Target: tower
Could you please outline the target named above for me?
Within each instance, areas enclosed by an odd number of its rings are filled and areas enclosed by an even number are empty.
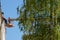
[[[2,21],[2,15],[1,4],[1,0],[0,1],[0,40],[5,40],[5,25],[4,27],[5,23],[6,22]]]
[[[7,40],[4,38],[6,38],[5,34],[6,35],[5,31],[6,32],[5,28],[6,30],[6,26],[10,28],[11,27],[14,25],[10,24],[10,18],[8,19],[8,23],[7,21],[2,15],[3,13],[1,7],[1,0],[0,1],[0,40]],[[6,24],[6,22],[7,22],[7,23]]]

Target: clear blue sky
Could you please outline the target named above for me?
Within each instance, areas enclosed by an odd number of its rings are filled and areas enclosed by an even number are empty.
[[[2,11],[4,12],[4,16],[7,20],[8,17],[14,18],[18,17],[16,9],[18,5],[21,7],[23,5],[22,0],[1,0],[2,2]],[[22,40],[22,36],[23,34],[24,33],[20,32],[18,25],[19,24],[15,21],[16,22],[12,22],[14,26],[13,28],[6,28],[6,40]]]

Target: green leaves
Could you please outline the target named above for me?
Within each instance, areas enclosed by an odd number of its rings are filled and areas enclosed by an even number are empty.
[[[19,18],[22,20],[19,20],[19,24],[23,24],[23,28],[25,29],[23,31],[28,32],[26,33],[27,35],[25,35],[23,36],[23,40],[57,40],[57,36],[58,34],[57,34],[57,29],[58,29],[56,25],[59,23],[57,22],[57,13],[59,15],[59,8],[60,8],[59,0],[23,0],[24,4],[20,10],[20,15]],[[58,17],[59,17],[59,16]],[[29,34],[29,35],[28,34]],[[36,35],[35,35],[36,34]]]

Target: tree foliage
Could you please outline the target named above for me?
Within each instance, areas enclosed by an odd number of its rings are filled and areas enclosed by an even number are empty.
[[[20,14],[19,19],[20,17],[19,24],[20,27],[22,31],[23,30],[25,34],[23,36],[23,40],[58,40],[58,28],[57,24],[58,26],[57,17],[58,19],[57,15],[59,11],[58,8],[59,10],[59,0],[23,0],[23,4],[24,3],[20,10]]]

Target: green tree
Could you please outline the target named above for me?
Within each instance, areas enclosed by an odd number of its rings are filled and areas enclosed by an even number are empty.
[[[58,40],[58,32],[57,34],[58,29],[57,31],[58,28],[57,23],[58,25],[57,20],[57,14],[58,10],[57,12],[58,8],[58,6],[59,2],[58,4],[59,0],[23,0],[24,5],[21,7],[20,11],[19,22],[19,26],[23,25],[21,26],[23,27],[19,27],[22,28],[20,29],[24,31],[23,40]]]

